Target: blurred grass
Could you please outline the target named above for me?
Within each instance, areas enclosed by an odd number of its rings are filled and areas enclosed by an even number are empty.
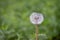
[[[32,12],[38,12],[43,14],[44,16],[44,21],[40,26],[39,24],[39,40],[52,40],[55,36],[57,40],[59,40],[59,36],[58,36],[60,33],[60,0],[0,0],[0,40],[35,40],[35,26],[32,24],[31,23],[29,18]],[[41,35],[40,37],[40,34],[44,34],[44,35]],[[45,34],[46,36],[44,36]]]

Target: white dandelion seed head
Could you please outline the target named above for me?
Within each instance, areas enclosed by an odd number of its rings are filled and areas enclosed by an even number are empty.
[[[44,18],[42,14],[40,13],[33,12],[30,17],[30,21],[34,24],[41,24],[43,22]]]

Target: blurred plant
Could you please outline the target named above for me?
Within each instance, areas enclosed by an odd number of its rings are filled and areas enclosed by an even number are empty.
[[[48,38],[48,40],[52,40],[52,38],[58,36],[56,35],[60,34],[60,0],[0,0],[0,40],[35,40],[35,26],[30,23],[29,17],[31,13],[35,11],[36,12],[43,13],[44,17],[45,17],[44,22],[40,25],[39,26],[39,34],[46,34],[46,35]],[[39,40],[41,39],[42,40],[43,40],[43,37],[45,40],[45,35],[44,37],[40,36],[39,36]],[[59,37],[60,36],[56,37],[59,38]]]

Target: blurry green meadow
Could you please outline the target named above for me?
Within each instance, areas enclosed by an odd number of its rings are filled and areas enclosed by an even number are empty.
[[[39,33],[38,37],[39,35],[39,40],[60,40],[59,37],[60,39],[60,0],[0,0],[0,40],[35,40],[36,38],[35,33],[36,35],[35,30],[35,25],[30,22],[30,16],[32,13],[33,12],[38,12],[43,14],[44,18],[44,22],[43,23],[39,25]]]

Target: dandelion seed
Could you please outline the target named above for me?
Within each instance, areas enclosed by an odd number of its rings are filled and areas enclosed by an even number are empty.
[[[42,14],[40,13],[33,12],[30,17],[30,21],[34,24],[41,24],[42,23],[44,19]]]

